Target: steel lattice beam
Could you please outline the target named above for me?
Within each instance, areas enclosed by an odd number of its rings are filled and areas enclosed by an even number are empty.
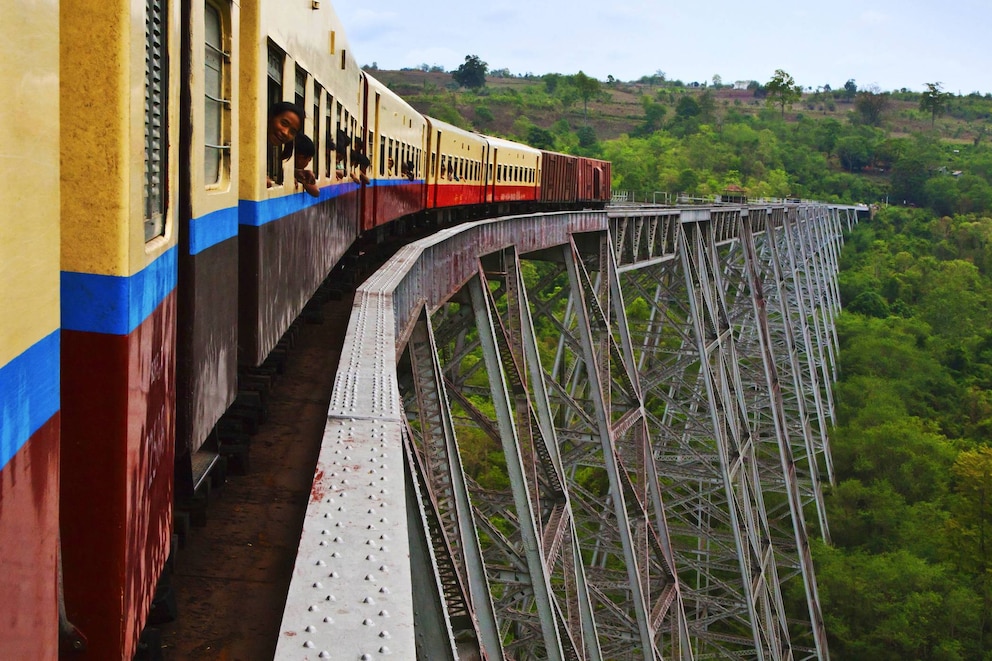
[[[829,387],[836,376],[837,267],[844,233],[857,219],[857,209],[805,204],[699,209],[637,209],[508,218],[469,224],[411,245],[361,287],[341,362],[276,658],[345,658],[558,659],[829,658],[803,512],[815,510],[818,532],[829,540],[821,483],[833,480],[826,430],[834,411]],[[804,607],[784,601],[782,586],[801,580],[806,597]]]

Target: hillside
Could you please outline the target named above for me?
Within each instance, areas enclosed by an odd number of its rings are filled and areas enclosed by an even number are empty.
[[[540,77],[486,77],[486,87],[477,92],[458,87],[449,72],[413,70],[388,71],[377,70],[369,72],[401,96],[420,112],[439,116],[437,109],[454,110],[474,129],[512,137],[515,123],[523,115],[536,126],[547,129],[564,118],[573,130],[581,126],[591,126],[598,140],[611,140],[635,131],[644,124],[646,118],[642,98],[654,99],[668,108],[667,116],[672,117],[677,100],[684,95],[698,97],[708,92],[712,98],[718,115],[732,111],[746,115],[756,115],[766,106],[765,99],[756,97],[753,91],[721,87],[691,88],[668,83],[604,82],[600,85],[601,94],[589,101],[586,115],[581,99],[570,101],[546,92],[546,83]],[[982,127],[992,116],[992,100],[982,97],[977,100],[978,109],[949,107],[947,114],[938,118],[934,130],[942,140],[964,143],[974,142]],[[893,138],[931,131],[930,117],[919,110],[919,95],[911,93],[889,95],[888,106],[883,116],[882,126]],[[800,117],[849,121],[856,113],[853,100],[843,98],[843,89],[832,93],[804,93],[802,100],[786,110],[784,121],[793,123]],[[493,118],[479,117],[477,110],[480,106],[488,109]]]

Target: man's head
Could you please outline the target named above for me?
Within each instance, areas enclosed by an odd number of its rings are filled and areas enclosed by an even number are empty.
[[[301,133],[296,136],[295,143],[295,169],[302,169],[308,166],[315,154],[315,147],[313,142],[309,137]]]

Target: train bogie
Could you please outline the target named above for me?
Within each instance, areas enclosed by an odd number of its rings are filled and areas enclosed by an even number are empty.
[[[131,658],[170,548],[172,523],[175,392],[175,346],[177,258],[176,242],[178,147],[172,137],[178,125],[179,53],[179,3],[151,0],[140,6],[110,4],[97,0],[63,0],[61,14],[79,18],[61,24],[61,324],[61,525],[66,615],[86,636],[90,658]],[[93,25],[100,25],[100,40],[94,41]]]
[[[16,0],[5,5],[0,30],[0,80],[6,98],[0,116],[0,199],[4,200],[0,220],[0,597],[0,659],[54,658],[58,648],[57,573],[60,409],[59,400],[59,189],[59,134],[51,129],[59,121],[59,89],[58,4]]]

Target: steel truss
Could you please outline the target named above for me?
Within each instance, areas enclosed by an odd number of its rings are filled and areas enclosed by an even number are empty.
[[[826,431],[834,410],[829,387],[836,375],[837,263],[844,230],[857,220],[857,209],[814,204],[529,216],[474,223],[409,247],[361,288],[336,384],[324,443],[276,657],[317,659],[333,635],[334,658],[509,659],[583,660],[743,658],[772,659],[829,658],[805,519],[829,541],[821,484],[833,479]],[[344,539],[349,534],[380,550],[361,560]],[[346,509],[356,479],[369,508]],[[350,584],[369,601],[340,604]],[[334,627],[314,614],[326,612],[327,601],[336,603]],[[376,539],[368,531],[386,527],[390,532]]]

